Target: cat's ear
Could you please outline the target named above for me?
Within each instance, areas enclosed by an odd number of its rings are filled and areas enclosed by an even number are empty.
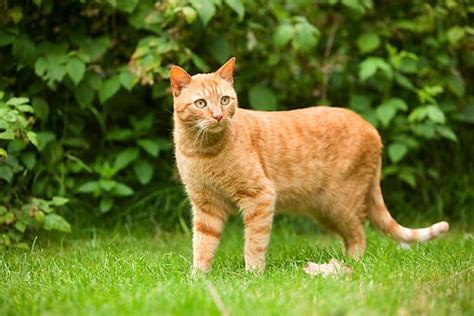
[[[233,74],[236,57],[232,57],[222,66],[215,72],[215,76],[216,75],[230,82],[231,83],[233,83]]]
[[[170,69],[170,78],[171,86],[173,94],[175,97],[179,95],[183,87],[188,84],[191,80],[191,77],[182,67],[172,65]]]

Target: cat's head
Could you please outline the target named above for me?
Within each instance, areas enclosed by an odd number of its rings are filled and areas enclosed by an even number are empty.
[[[220,69],[213,73],[199,74],[191,76],[183,69],[178,66],[172,66],[170,70],[170,79],[174,102],[174,112],[177,118],[188,127],[193,128],[193,127],[213,133],[218,133],[230,126],[231,119],[235,112],[238,105],[237,96],[233,86],[233,71],[235,63],[235,57],[231,57]]]

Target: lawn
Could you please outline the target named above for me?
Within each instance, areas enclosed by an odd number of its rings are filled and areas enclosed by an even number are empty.
[[[298,228],[284,219],[275,225],[268,257],[268,268],[261,277],[244,272],[242,257],[242,231],[238,222],[226,229],[212,272],[206,276],[195,279],[190,278],[191,246],[189,233],[172,233],[142,229],[93,229],[78,231],[70,235],[40,235],[30,251],[5,251],[0,256],[0,315],[24,315],[47,314],[74,315],[157,315],[178,314],[185,315],[220,314],[223,308],[232,315],[279,315],[352,314],[356,315],[379,314],[424,314],[449,315],[474,314],[474,238],[469,234],[455,229],[446,236],[428,244],[417,245],[408,250],[399,249],[393,241],[367,227],[368,245],[366,254],[360,262],[348,262],[354,269],[352,276],[332,278],[311,277],[303,273],[303,267],[307,261],[325,262],[334,257],[343,259],[339,241],[335,236]],[[220,299],[223,306],[220,311],[216,304]]]

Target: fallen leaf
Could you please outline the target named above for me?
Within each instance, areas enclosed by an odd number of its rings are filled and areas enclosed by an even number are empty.
[[[337,259],[332,259],[327,263],[319,264],[311,262],[308,263],[304,268],[305,273],[314,276],[320,275],[326,277],[336,275],[343,275],[350,274],[353,272],[352,268],[346,265],[341,264]]]

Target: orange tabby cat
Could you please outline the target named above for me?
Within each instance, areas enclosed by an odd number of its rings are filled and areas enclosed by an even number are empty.
[[[215,73],[191,75],[178,66],[171,67],[170,74],[171,86],[174,98],[174,138],[178,169],[192,205],[193,219],[193,268],[195,272],[209,270],[226,220],[229,214],[241,211],[245,226],[245,265],[247,270],[260,271],[264,269],[266,252],[268,247],[275,210],[289,210],[310,216],[342,237],[347,251],[353,258],[358,258],[365,250],[364,222],[366,215],[380,229],[398,241],[405,243],[429,240],[447,231],[450,226],[444,221],[427,228],[409,229],[398,224],[391,216],[384,203],[380,186],[381,157],[382,143],[377,130],[353,111],[322,106],[282,112],[268,112],[239,109],[236,92],[233,88],[233,70],[236,58],[232,58]]]

